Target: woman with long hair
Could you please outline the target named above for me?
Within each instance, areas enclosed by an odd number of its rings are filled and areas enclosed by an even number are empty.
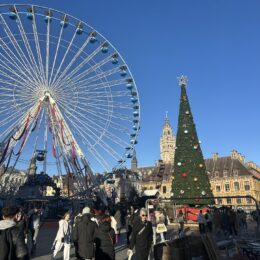
[[[111,220],[110,216],[106,215],[105,215],[99,220],[99,225],[96,231],[95,236],[96,250],[95,259],[98,260],[114,260],[115,258],[115,251],[114,247],[116,238],[114,229],[111,226]]]
[[[55,257],[59,251],[63,248],[63,259],[65,260],[69,260],[70,258],[70,253],[71,233],[70,216],[69,212],[66,212],[63,217],[64,218],[59,221],[59,228],[55,239],[53,245],[53,250],[54,250],[53,254],[53,258],[55,258]]]

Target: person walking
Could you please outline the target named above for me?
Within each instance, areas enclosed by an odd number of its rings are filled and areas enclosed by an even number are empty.
[[[76,242],[78,246],[78,254],[81,260],[82,259],[90,259],[94,258],[95,254],[94,249],[94,239],[95,233],[97,226],[97,224],[91,220],[90,209],[89,207],[85,207],[82,211],[82,216],[80,221],[76,227],[75,225],[75,229],[73,233],[73,238],[74,242]]]
[[[96,229],[95,236],[95,246],[96,244],[95,260],[115,260],[115,251],[114,246],[116,242],[116,237],[114,229],[111,226],[111,220],[110,216],[106,215],[105,215],[100,219],[98,228]]]
[[[157,212],[156,221],[157,229],[161,229],[165,230],[163,232],[159,230],[156,231],[158,231],[157,234],[159,231],[160,237],[160,242],[164,242],[166,238],[167,230],[167,226],[166,228],[167,223],[167,219],[163,211],[163,209],[159,209]]]
[[[2,209],[3,220],[0,221],[0,260],[25,260],[29,259],[27,248],[25,244],[25,239],[24,234],[21,230],[19,226],[17,226],[15,220],[17,216],[18,211],[19,211],[17,207],[13,206],[9,206]]]
[[[116,241],[118,242],[120,237],[121,227],[122,229],[121,215],[121,211],[119,207],[118,207],[114,215],[114,217],[117,223],[116,230]]]
[[[178,215],[177,216],[177,220],[179,224],[179,231],[178,229],[179,234],[179,238],[183,237],[184,235],[184,225],[185,217],[183,212],[180,208]]]
[[[205,234],[205,227],[206,221],[204,216],[202,212],[202,210],[200,210],[198,215],[197,219],[199,226],[199,231],[201,235]]]
[[[147,212],[145,208],[141,208],[140,213],[139,220],[137,220],[134,224],[132,234],[128,251],[128,256],[133,254],[133,249],[135,248],[136,255],[136,259],[139,260],[147,260],[149,256],[150,251],[153,239],[153,233],[152,226],[151,222],[147,221]]]
[[[131,214],[131,210],[129,209],[128,208],[126,218],[126,222],[127,236],[126,234],[127,238],[127,245],[131,244],[130,243],[130,236],[132,232],[133,224],[133,214]]]
[[[26,216],[24,212],[24,209],[22,208],[20,208],[18,213],[17,213],[15,221],[18,224],[16,224],[20,229],[20,231],[24,233],[25,235],[26,233],[26,224],[27,226],[26,220]]]
[[[212,215],[209,209],[207,209],[205,216],[206,224],[207,232],[212,233]]]
[[[63,220],[62,218],[59,222],[59,228],[53,244],[54,250],[53,254],[53,258],[55,258],[55,257],[59,251],[63,248],[63,259],[65,260],[69,260],[70,258],[70,249],[71,237],[71,233],[70,216],[69,212],[66,212],[64,215]]]
[[[30,234],[31,239],[31,243],[32,247],[31,250],[31,254],[35,254],[34,253],[36,249],[36,245],[38,236],[41,223],[41,219],[42,213],[40,209],[38,209],[35,207],[29,215],[28,226],[28,230]]]
[[[236,228],[237,222],[237,217],[236,212],[232,209],[230,209],[229,214],[229,231],[230,235],[234,235],[237,236],[237,232]]]
[[[74,238],[74,236],[75,230],[79,229],[78,228],[78,225],[82,218],[82,214],[81,212],[75,216],[74,221],[72,233],[72,238]],[[78,249],[78,245],[76,241],[74,240],[76,239],[73,239],[74,246],[75,250],[75,255],[77,259],[79,258]]]

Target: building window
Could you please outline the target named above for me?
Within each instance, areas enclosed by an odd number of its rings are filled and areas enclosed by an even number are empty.
[[[228,172],[229,171],[225,170],[223,172],[223,177],[228,177]]]
[[[250,185],[249,181],[245,181],[244,184],[244,188],[246,191],[250,190]]]
[[[221,189],[220,185],[216,185],[216,192],[220,192],[221,190]]]
[[[215,177],[219,177],[219,171],[215,171]]]
[[[237,204],[241,204],[241,198],[237,198],[236,200]]]
[[[227,204],[231,204],[231,198],[227,198]]]
[[[163,186],[163,193],[165,194],[167,191],[166,186]]]
[[[250,198],[246,198],[246,203],[248,204],[252,204],[252,199]]]
[[[230,186],[227,182],[225,185],[225,190],[226,192],[230,191]]]
[[[239,182],[234,182],[234,187],[235,191],[239,191]]]
[[[222,204],[222,199],[217,199],[218,204]]]
[[[238,169],[234,169],[233,171],[233,175],[236,176],[238,176],[238,171],[239,173]]]

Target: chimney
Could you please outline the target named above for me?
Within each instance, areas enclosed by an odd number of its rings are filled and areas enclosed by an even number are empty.
[[[212,157],[215,162],[218,158],[218,153],[213,153]]]

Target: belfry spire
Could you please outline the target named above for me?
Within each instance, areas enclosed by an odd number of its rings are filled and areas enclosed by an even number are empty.
[[[173,163],[174,159],[175,149],[175,137],[173,134],[173,132],[169,122],[168,115],[168,111],[166,111],[166,114],[164,123],[163,127],[163,131],[162,135],[160,139],[160,151],[161,159],[166,163]]]

